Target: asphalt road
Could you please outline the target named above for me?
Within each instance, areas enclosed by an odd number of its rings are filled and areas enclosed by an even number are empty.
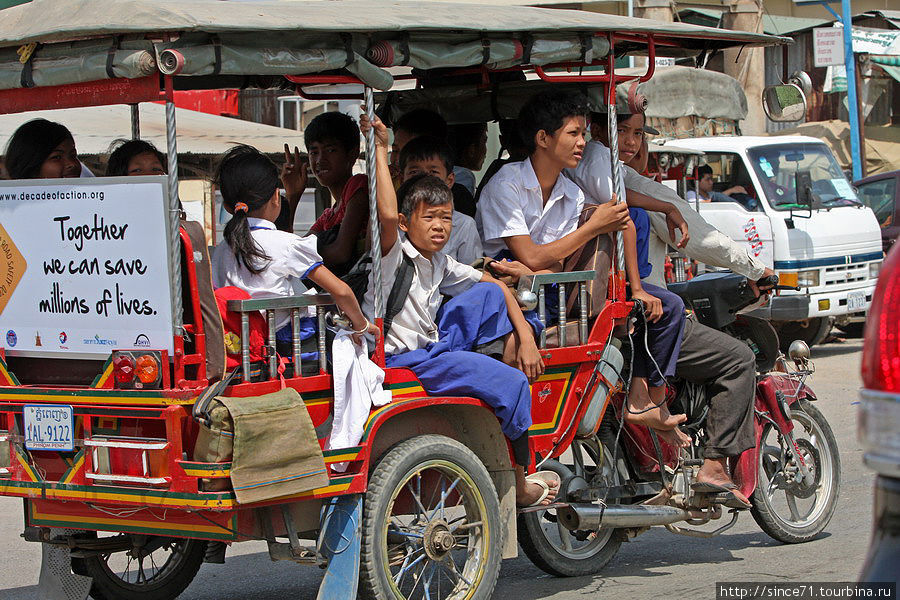
[[[523,556],[504,562],[494,597],[498,600],[616,598],[689,597],[696,600],[715,599],[715,581],[744,581],[797,582],[854,580],[860,571],[870,535],[873,475],[861,463],[861,452],[856,437],[856,409],[861,341],[850,339],[846,343],[821,346],[812,349],[817,371],[809,381],[819,398],[817,405],[832,425],[841,452],[843,485],[834,519],[819,538],[803,545],[783,545],[764,534],[747,513],[731,531],[710,540],[676,536],[658,527],[626,544],[602,573],[591,577],[561,579],[545,575]],[[205,565],[181,598],[185,600],[313,600],[322,574],[318,568],[270,562],[264,544],[253,542],[233,546],[224,565]],[[0,600],[41,600],[36,585],[40,568],[40,547],[22,540],[22,502],[0,497]]]

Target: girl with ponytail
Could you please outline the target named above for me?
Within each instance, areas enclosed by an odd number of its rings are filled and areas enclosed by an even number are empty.
[[[234,286],[247,291],[254,299],[302,294],[306,289],[301,280],[308,278],[331,295],[337,306],[351,321],[357,343],[366,332],[376,336],[379,330],[365,318],[351,289],[323,265],[316,248],[317,241],[314,236],[302,237],[276,229],[274,222],[281,210],[278,169],[270,159],[253,147],[242,144],[229,150],[220,162],[214,177],[226,208],[233,216],[224,229],[224,242],[215,249],[212,261],[214,287]],[[277,338],[279,342],[289,342],[291,338],[290,311],[279,311],[276,315]]]

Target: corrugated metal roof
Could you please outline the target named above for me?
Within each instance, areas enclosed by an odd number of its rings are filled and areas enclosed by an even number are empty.
[[[814,18],[805,18],[770,14],[766,12],[763,16],[763,29],[765,34],[782,36],[794,34],[813,28],[830,24],[833,20]],[[714,8],[701,8],[693,7],[680,10],[679,14],[684,20],[692,13],[711,19],[720,19],[724,9]]]

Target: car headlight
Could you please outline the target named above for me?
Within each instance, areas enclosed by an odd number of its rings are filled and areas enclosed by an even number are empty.
[[[869,264],[869,279],[877,279],[880,272],[882,261],[877,261]]]
[[[806,270],[797,272],[797,285],[801,287],[817,287],[819,284],[819,270]]]

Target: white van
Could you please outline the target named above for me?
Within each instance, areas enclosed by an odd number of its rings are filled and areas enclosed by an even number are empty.
[[[673,145],[703,151],[706,163],[712,168],[716,190],[728,190],[741,185],[748,193],[712,194],[712,201],[696,201],[697,209],[711,224],[737,241],[746,243],[752,252],[777,273],[782,283],[802,287],[800,292],[780,292],[759,312],[780,327],[783,339],[803,339],[812,345],[826,336],[833,321],[845,325],[853,321],[863,321],[871,301],[883,256],[879,225],[872,211],[860,203],[829,148],[820,139],[801,136],[780,137],[716,136],[672,140]],[[797,194],[797,188],[811,190],[811,194]],[[803,201],[812,196],[811,206]]]

